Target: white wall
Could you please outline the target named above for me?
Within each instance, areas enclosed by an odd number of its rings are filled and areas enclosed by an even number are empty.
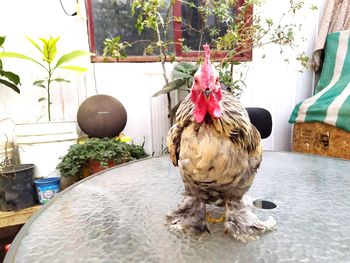
[[[89,96],[97,94],[106,94],[114,96],[123,103],[128,113],[128,123],[124,131],[138,143],[146,142],[146,148],[148,152],[158,154],[162,149],[161,143],[167,133],[166,103],[165,96],[157,98],[151,98],[152,94],[163,86],[160,63],[134,64],[108,64],[100,63],[92,65],[89,61],[89,57],[81,60],[79,64],[89,68],[88,72],[80,76],[68,74],[73,83],[61,87],[57,87],[53,106],[55,119],[75,119],[77,110],[82,101]],[[287,122],[294,105],[300,100],[309,96],[312,84],[312,74],[308,72],[302,74],[297,72],[297,68],[294,63],[288,64],[284,63],[275,47],[271,46],[263,50],[254,50],[254,59],[246,80],[248,88],[244,92],[242,100],[243,106],[251,106],[264,107],[272,113],[274,123],[272,136],[264,141],[265,149],[272,150],[290,150],[291,125]],[[53,36],[61,36],[59,43],[59,49],[63,53],[76,49],[88,50],[88,40],[84,10],[84,4],[80,1],[81,16],[71,17],[65,15],[58,0],[3,0],[0,4],[0,20],[1,28],[0,35],[7,35],[5,46],[7,51],[15,51],[32,55],[34,51],[29,42],[25,39],[25,35],[35,38]],[[4,60],[5,67],[20,74],[22,79],[21,96],[0,85],[0,120],[7,117],[12,118],[15,122],[36,121],[43,112],[43,108],[37,101],[43,91],[30,84],[43,73],[32,63],[15,60]],[[310,39],[303,44],[302,48],[310,54],[313,44],[315,31],[318,21],[318,12],[305,13],[304,34]],[[278,19],[288,0],[268,0],[263,8],[264,13]],[[74,0],[61,0],[70,13],[75,12]],[[60,95],[64,96],[65,115],[62,114],[60,99]],[[261,59],[262,52],[266,53],[266,59]]]
[[[95,74],[97,82],[97,90],[98,94],[107,94],[113,96],[122,102],[128,114],[128,120],[127,125],[124,131],[128,136],[132,137],[135,142],[139,144],[145,142],[145,146],[149,153],[159,154],[162,150],[161,142],[165,140],[165,136],[168,130],[167,105],[165,96],[161,96],[156,98],[152,97],[164,84],[161,74],[161,67],[160,63],[125,63],[121,64],[115,63],[100,63],[95,65]]]
[[[28,36],[35,40],[41,37],[47,38],[51,36],[55,37],[60,36],[61,38],[58,43],[58,51],[60,56],[73,50],[78,49],[89,50],[87,39],[86,24],[86,20],[76,17],[70,17],[64,14],[59,1],[53,0],[36,0],[32,1],[18,0],[1,1],[0,18],[0,34],[7,36],[5,43],[5,51],[12,51],[22,53],[40,59],[39,54],[35,48],[24,36]],[[2,86],[0,88],[0,117],[10,117],[17,122],[38,120],[42,114],[47,112],[43,109],[43,103],[38,103],[37,100],[44,95],[46,90],[31,86],[34,80],[41,79],[45,76],[43,69],[33,63],[22,60],[12,59],[3,59],[5,69],[11,70],[20,75],[22,84],[21,88],[21,96]],[[74,119],[77,107],[86,96],[86,89],[91,89],[94,83],[90,80],[92,73],[90,61],[90,57],[86,57],[73,64],[90,68],[89,74],[78,75],[67,71],[61,71],[60,76],[70,79],[73,83],[54,87],[52,91],[54,96],[53,103],[54,119]],[[65,97],[64,105],[61,105],[60,100],[61,95]],[[65,114],[62,113],[61,107],[65,106]],[[70,1],[61,1],[64,3]]]
[[[292,22],[302,24],[302,31],[296,37],[300,39],[298,48],[292,49],[284,49],[284,53],[281,55],[279,47],[273,44],[266,46],[263,48],[253,50],[253,62],[249,64],[249,69],[246,81],[247,87],[242,96],[241,100],[243,105],[247,106],[262,107],[270,111],[273,119],[273,130],[271,135],[268,139],[264,140],[264,148],[270,150],[282,151],[291,149],[292,126],[287,122],[295,105],[306,98],[311,96],[314,83],[314,74],[309,70],[300,71],[301,67],[294,59],[298,53],[304,52],[308,55],[312,54],[318,24],[319,14],[322,10],[322,1],[316,1],[306,0],[305,7]],[[267,0],[260,11],[264,16],[273,18],[276,22],[288,8],[288,1],[274,0]],[[313,4],[319,6],[318,11],[312,11],[309,7]],[[284,62],[285,57],[289,59],[289,63]],[[302,42],[301,37],[307,38]],[[262,58],[264,54],[266,58]]]

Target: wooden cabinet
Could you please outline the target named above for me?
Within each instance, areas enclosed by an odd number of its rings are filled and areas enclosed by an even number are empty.
[[[292,150],[296,152],[307,153],[342,158],[346,159],[350,159],[350,133],[342,129],[324,123],[314,122],[308,122],[304,123],[295,123],[293,133],[293,141]]]

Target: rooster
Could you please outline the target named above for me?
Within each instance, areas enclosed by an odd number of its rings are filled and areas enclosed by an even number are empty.
[[[247,112],[234,97],[233,95],[221,89],[218,73],[210,61],[210,50],[208,45],[204,45],[205,58],[203,63],[199,68],[194,76],[194,82],[190,93],[182,102],[176,114],[176,122],[169,130],[167,138],[167,145],[170,157],[174,165],[179,167],[185,191],[184,196],[175,210],[167,213],[166,220],[171,229],[187,231],[197,234],[210,232],[207,218],[206,205],[211,204],[224,207],[224,222],[225,232],[230,234],[236,239],[243,242],[257,238],[259,234],[274,228],[275,222],[272,217],[266,221],[262,221],[253,213],[248,205],[243,200],[243,196],[251,186],[262,159],[262,151],[261,138],[259,132],[250,122]]]

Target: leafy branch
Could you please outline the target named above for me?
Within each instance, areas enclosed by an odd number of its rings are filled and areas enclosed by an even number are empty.
[[[271,44],[279,45],[282,53],[284,47],[296,48],[296,36],[300,31],[302,25],[283,21],[296,16],[305,5],[304,0],[288,0],[289,4],[288,10],[282,14],[281,18],[276,22],[270,18],[266,18],[260,13],[252,13],[252,7],[262,7],[264,0],[246,0],[242,2],[235,0],[219,0],[196,3],[188,0],[180,0],[182,7],[197,15],[198,23],[194,26],[184,18],[169,14],[174,5],[175,0],[168,2],[161,0],[136,0],[132,2],[131,14],[137,17],[135,25],[140,35],[145,29],[152,29],[156,34],[156,41],[150,41],[145,50],[147,54],[153,53],[155,49],[158,49],[163,72],[163,76],[165,84],[161,90],[154,94],[155,97],[166,93],[168,102],[168,116],[172,125],[175,114],[176,104],[173,108],[170,93],[179,90],[189,90],[192,84],[194,69],[197,65],[181,62],[174,68],[171,80],[168,80],[165,63],[170,56],[173,62],[175,58],[172,54],[171,49],[174,43],[168,36],[169,29],[172,23],[181,23],[182,33],[192,34],[192,39],[179,39],[183,51],[190,51],[197,50],[199,55],[202,44],[207,41],[210,45],[213,54],[225,52],[225,56],[218,61],[216,67],[219,72],[222,85],[236,96],[240,94],[245,85],[242,75],[234,76],[234,66],[241,63],[234,60],[248,51]],[[113,49],[118,56],[125,58],[127,54],[127,48],[134,44],[122,42],[119,36],[116,41],[118,47],[114,49],[112,44],[106,40],[104,56],[113,55]],[[303,66],[307,65],[308,58],[304,53],[296,58]],[[164,18],[160,13],[166,9]],[[196,38],[200,41],[193,42]]]

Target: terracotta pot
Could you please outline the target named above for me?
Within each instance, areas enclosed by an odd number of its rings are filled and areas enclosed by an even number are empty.
[[[108,167],[102,166],[101,166],[99,161],[94,160],[90,160],[88,164],[88,168],[83,171],[83,176],[86,177],[96,173],[104,170],[108,168],[112,167],[116,165],[114,161],[115,160],[112,160],[108,161]]]
[[[63,190],[73,184],[77,182],[81,179],[78,175],[73,175],[75,176],[71,176],[65,177],[66,176],[61,176],[60,185],[61,190]]]

